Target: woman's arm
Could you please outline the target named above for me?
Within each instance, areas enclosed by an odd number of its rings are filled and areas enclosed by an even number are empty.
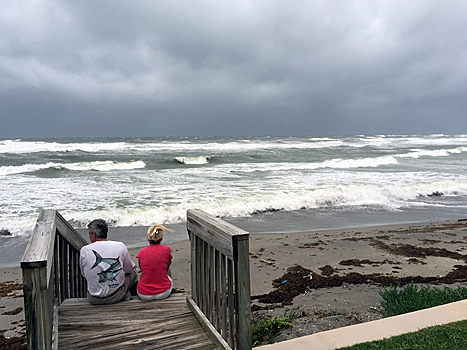
[[[167,268],[167,275],[172,278],[171,274],[171,270],[170,268],[172,260],[170,260],[170,261]]]

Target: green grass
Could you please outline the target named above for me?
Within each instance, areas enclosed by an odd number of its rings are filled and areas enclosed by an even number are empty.
[[[416,332],[401,335],[382,340],[363,343],[348,347],[341,348],[340,350],[365,350],[370,349],[393,350],[407,350],[411,349],[428,350],[453,350],[462,349],[467,350],[467,320],[444,325],[429,327]],[[440,289],[422,285],[418,286],[411,283],[402,288],[393,287],[385,288],[379,293],[382,298],[380,312],[383,317],[389,317],[458,301],[467,299],[467,288],[463,286],[454,289],[447,287]],[[297,316],[296,312],[289,315],[285,314],[283,318],[264,318],[253,330],[253,347],[265,342],[272,343],[274,339],[284,328],[292,326],[293,321]],[[323,317],[342,313],[346,310],[336,309],[321,313]]]
[[[283,318],[276,318],[278,317],[271,318],[266,316],[260,323],[253,328],[252,333],[252,342],[253,346],[257,346],[265,342],[272,343],[277,335],[285,328],[293,326],[293,321],[297,318],[298,314],[295,312],[291,312],[288,316],[286,311]]]
[[[461,286],[456,289],[452,289],[447,287],[443,289],[432,288],[422,285],[419,287],[412,282],[401,289],[392,286],[383,290],[379,293],[383,300],[380,302],[381,308],[379,311],[383,317],[388,317],[424,309],[462,300],[467,298],[467,288]]]
[[[385,350],[407,350],[411,349],[430,350],[456,350],[467,349],[467,322],[465,320],[444,325],[429,327],[416,332],[396,336],[386,339],[358,344],[348,347],[339,348],[339,350],[368,350],[372,349]]]
[[[410,349],[431,350],[452,350],[463,349],[467,350],[467,321],[461,321],[453,323],[425,328],[416,332],[409,333],[377,341],[373,341],[342,348],[339,350],[367,350],[371,349],[386,350],[406,350]],[[467,299],[467,288],[461,286],[456,289],[445,287],[444,289],[432,288],[422,285],[419,287],[411,283],[400,289],[392,286],[380,292],[382,299],[380,312],[383,317],[389,317],[428,308],[445,304],[465,299]]]

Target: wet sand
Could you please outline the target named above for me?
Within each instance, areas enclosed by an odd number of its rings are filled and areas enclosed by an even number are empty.
[[[446,221],[433,223],[399,224],[371,227],[294,233],[250,234],[250,265],[253,323],[266,316],[283,316],[285,312],[296,312],[299,316],[295,321],[293,328],[286,329],[275,341],[280,341],[317,332],[376,319],[380,317],[376,312],[381,298],[378,291],[391,284],[404,284],[412,280],[426,284],[458,286],[461,282],[467,282],[467,221]],[[22,308],[21,273],[19,268],[0,270],[0,331],[6,337],[16,337],[24,334],[24,310],[17,311]],[[175,289],[190,292],[190,272],[189,241],[169,243],[173,255],[172,274]],[[130,253],[134,262],[139,248],[130,248]],[[144,233],[146,228],[130,228]],[[108,234],[111,240],[112,228]]]

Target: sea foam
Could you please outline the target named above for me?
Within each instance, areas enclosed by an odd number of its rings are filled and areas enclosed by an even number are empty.
[[[197,156],[195,157],[176,157],[174,158],[176,162],[183,164],[191,164],[196,165],[207,164],[209,160],[212,157],[208,156]]]
[[[88,171],[90,170],[99,171],[126,170],[143,168],[147,165],[142,161],[124,162],[102,161],[96,161],[94,162],[68,163],[57,163],[51,162],[43,164],[27,164],[19,166],[4,166],[0,167],[0,176],[3,176],[17,174],[33,172],[46,169],[66,170],[77,171]]]

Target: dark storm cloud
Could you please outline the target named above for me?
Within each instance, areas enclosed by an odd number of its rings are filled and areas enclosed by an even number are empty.
[[[223,1],[74,1],[13,1],[3,1],[0,17],[0,137],[57,136],[270,135],[297,134],[454,133],[467,133],[466,81],[467,73],[467,35],[465,28],[467,5],[464,1]]]

